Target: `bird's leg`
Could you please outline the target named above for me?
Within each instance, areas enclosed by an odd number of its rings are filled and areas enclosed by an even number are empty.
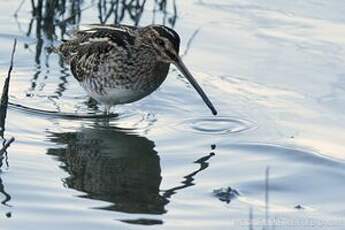
[[[105,109],[104,114],[108,117],[110,113],[111,105],[105,105]]]
[[[109,117],[111,106],[112,105],[105,105],[105,109],[104,113],[105,117],[105,125],[108,126],[109,124]]]

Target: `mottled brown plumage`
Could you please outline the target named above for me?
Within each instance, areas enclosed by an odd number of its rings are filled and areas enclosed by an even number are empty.
[[[197,90],[215,115],[216,111],[211,103],[184,65],[178,55],[179,51],[180,39],[177,33],[173,30],[165,26],[159,25],[152,25],[144,27],[136,27],[124,25],[113,26],[107,25],[91,25],[88,29],[77,31],[72,39],[63,43],[57,49],[59,52],[70,65],[72,73],[89,95],[98,101],[106,105],[107,111],[113,105],[132,102],[141,99],[156,90],[166,78],[169,68],[170,63],[175,64],[182,72]]]

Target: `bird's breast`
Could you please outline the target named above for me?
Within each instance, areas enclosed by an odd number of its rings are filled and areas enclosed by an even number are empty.
[[[102,74],[96,74],[96,76],[87,77],[80,83],[90,96],[101,103],[106,104],[114,105],[115,104],[121,104],[133,102],[141,99],[155,91],[162,83],[166,78],[169,68],[169,64],[159,63],[154,66],[150,71],[135,72],[131,73],[123,74],[123,72],[118,72],[114,71],[110,72],[105,72]]]

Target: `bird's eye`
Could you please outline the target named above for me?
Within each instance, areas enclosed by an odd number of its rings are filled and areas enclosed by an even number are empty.
[[[157,39],[157,41],[158,45],[163,46],[165,45],[164,41],[160,39]]]

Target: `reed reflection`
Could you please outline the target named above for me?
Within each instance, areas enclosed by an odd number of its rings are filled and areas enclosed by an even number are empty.
[[[99,0],[97,5],[98,11],[98,15],[99,23],[104,24],[108,23],[119,24],[125,21],[130,21],[132,25],[139,26],[140,22],[145,10],[150,11],[148,8],[148,1],[144,0],[112,0],[108,1],[104,0]],[[153,4],[152,15],[152,24],[160,24],[167,25],[174,28],[177,18],[177,6],[175,0],[171,1],[165,0],[152,0]]]
[[[62,39],[66,33],[66,28],[80,23],[81,11],[81,1],[70,1],[60,0],[56,1],[44,0],[36,0],[38,1],[31,0],[32,13],[32,17],[28,25],[26,36],[32,37],[36,38],[37,43],[35,49],[35,61],[37,65],[41,65],[41,59],[42,49],[44,46],[44,42],[48,42],[50,46],[52,41],[58,39]],[[29,44],[26,44],[26,47],[29,47]]]
[[[80,23],[82,1],[72,1],[58,0],[54,1],[46,0],[31,0],[31,18],[27,26],[26,32],[23,32],[27,37],[34,38],[35,42],[31,44],[25,42],[24,47],[34,53],[35,71],[32,77],[30,86],[26,93],[27,98],[35,94],[35,92],[44,90],[44,87],[37,87],[43,84],[38,84],[39,80],[43,83],[49,78],[51,74],[49,60],[50,56],[50,52],[47,51],[47,48],[52,47],[56,40],[60,40],[64,38],[69,27],[72,27]],[[52,98],[57,98],[61,97],[66,89],[67,81],[69,74],[65,65],[61,58],[58,63],[61,75],[55,78],[58,79],[56,90],[52,90],[53,94],[49,96]],[[15,13],[15,17],[21,17],[20,11]],[[19,29],[22,28],[21,24],[18,21]]]
[[[5,136],[5,132],[7,112],[8,107],[9,95],[9,89],[14,60],[14,58],[16,47],[17,42],[15,38],[14,42],[11,55],[10,65],[2,90],[0,101],[0,136],[2,144],[2,146],[0,149],[0,174],[2,173],[1,169],[3,165],[3,161],[5,162],[7,167],[9,167],[8,161],[7,150],[12,143],[13,143],[15,139],[14,137],[6,138]],[[0,198],[1,204],[8,207],[12,207],[7,203],[11,200],[11,196],[10,194],[6,192],[4,184],[0,176],[0,193],[3,197],[4,198]]]
[[[160,187],[162,179],[161,174],[160,158],[154,149],[155,145],[154,142],[144,137],[129,133],[124,130],[110,127],[102,127],[95,125],[95,127],[81,129],[77,132],[51,133],[49,136],[52,142],[64,146],[60,148],[49,148],[47,154],[55,156],[63,163],[61,167],[71,175],[63,180],[65,185],[70,188],[87,193],[82,197],[111,202],[111,205],[101,208],[104,209],[129,213],[162,214],[166,212],[165,205],[169,203],[171,198],[178,191],[194,185],[195,176],[201,171],[206,169],[209,165],[208,161],[215,153],[211,153],[195,161],[196,164],[200,164],[200,168],[183,177],[180,185],[174,186],[170,189],[162,191]],[[140,220],[137,224],[150,223],[161,223],[161,221],[144,221]],[[136,220],[124,220],[122,221],[136,223]]]

